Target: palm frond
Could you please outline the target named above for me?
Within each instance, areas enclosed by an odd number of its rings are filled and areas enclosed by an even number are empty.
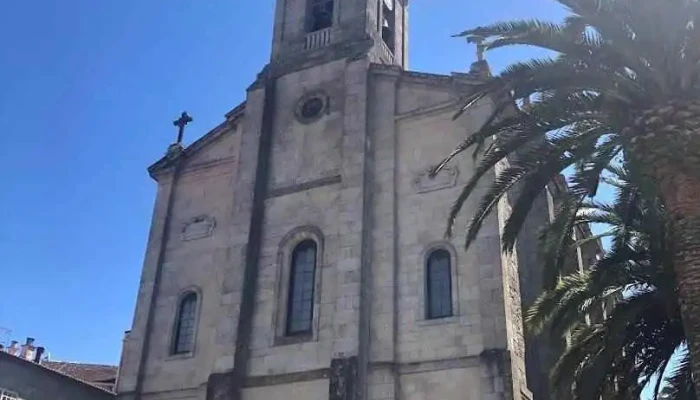
[[[695,400],[697,399],[693,385],[690,364],[690,360],[688,352],[684,351],[677,365],[670,375],[665,379],[664,386],[661,391],[660,395],[660,399],[667,400]]]
[[[562,210],[543,232],[542,238],[547,263],[560,263],[554,275],[551,271],[543,279],[557,277],[556,284],[541,295],[526,313],[526,326],[532,333],[547,332],[554,337],[569,337],[569,345],[552,371],[552,383],[558,395],[581,399],[597,398],[603,395],[613,398],[636,399],[645,385],[658,385],[658,377],[662,376],[674,354],[685,342],[672,263],[664,234],[664,210],[656,199],[644,197],[629,179],[630,175],[624,167],[611,169],[620,173],[611,175],[616,182],[616,195],[613,203],[603,203],[592,200],[580,201],[573,207],[564,202]],[[567,269],[567,262],[560,259],[596,239],[582,238],[573,241],[573,229],[592,220],[608,224],[606,235],[612,237],[612,245],[586,270]],[[565,198],[571,205],[576,196],[572,194]]]

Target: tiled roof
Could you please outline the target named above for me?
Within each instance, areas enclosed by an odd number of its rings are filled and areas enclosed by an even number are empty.
[[[113,392],[114,383],[101,383],[97,382],[93,383],[85,380],[79,376],[69,375],[68,373],[53,369],[43,363],[50,364],[62,369],[71,370],[71,367],[60,365],[62,364],[90,366],[95,368],[95,365],[88,364],[68,363],[64,363],[43,361],[41,364],[30,361],[4,352],[0,352],[0,363],[6,363],[17,366],[23,369],[27,369],[46,374],[50,376],[59,377],[65,382],[69,382],[80,385],[86,390],[93,390],[98,399],[114,399],[114,390]],[[117,371],[116,367],[98,365],[97,367],[107,368],[111,368]],[[113,376],[112,381],[116,380],[116,371]],[[80,370],[79,366],[76,370]]]
[[[65,362],[47,361],[42,361],[41,365],[47,368],[87,383],[91,384],[110,391],[114,390],[114,385],[117,375],[117,367],[108,365],[90,364]]]

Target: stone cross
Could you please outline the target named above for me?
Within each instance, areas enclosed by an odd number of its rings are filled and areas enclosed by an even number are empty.
[[[175,143],[180,144],[181,144],[183,139],[184,134],[184,130],[187,124],[188,124],[193,121],[192,117],[191,117],[186,113],[188,112],[182,112],[180,118],[174,121],[173,120],[173,125],[179,128],[178,131],[177,142]]]
[[[476,38],[472,38],[472,42],[476,44],[477,48],[477,61],[483,61],[484,59],[484,55],[486,47],[483,43],[484,42],[484,38],[480,37],[474,37]]]

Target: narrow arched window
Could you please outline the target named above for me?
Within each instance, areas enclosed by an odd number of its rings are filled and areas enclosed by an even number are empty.
[[[175,323],[172,350],[172,354],[183,354],[192,352],[194,347],[195,334],[196,330],[196,320],[198,296],[195,292],[190,292],[183,297],[179,305]]]
[[[427,319],[433,319],[449,317],[453,315],[452,304],[451,260],[451,254],[442,248],[431,252],[427,258],[426,273],[426,315]]]
[[[395,50],[395,38],[396,24],[393,0],[381,0],[381,17],[381,33],[383,41],[393,53]]]
[[[315,242],[311,240],[306,240],[295,247],[292,254],[287,313],[286,334],[290,336],[304,334],[310,334],[312,330],[313,309],[314,299],[314,287],[316,260],[317,246]]]

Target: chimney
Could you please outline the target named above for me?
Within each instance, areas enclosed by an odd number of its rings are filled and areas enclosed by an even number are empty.
[[[10,347],[8,347],[7,351],[10,355],[17,356],[19,355],[19,350],[18,345],[17,347],[18,342],[13,340],[11,343]]]
[[[27,337],[26,342],[25,344],[21,346],[19,357],[26,360],[32,360],[34,356],[34,351],[35,349],[33,345],[35,339],[30,337]]]
[[[41,358],[45,351],[45,348],[43,347],[39,347],[36,349],[36,353],[33,362],[39,364],[41,364]]]

